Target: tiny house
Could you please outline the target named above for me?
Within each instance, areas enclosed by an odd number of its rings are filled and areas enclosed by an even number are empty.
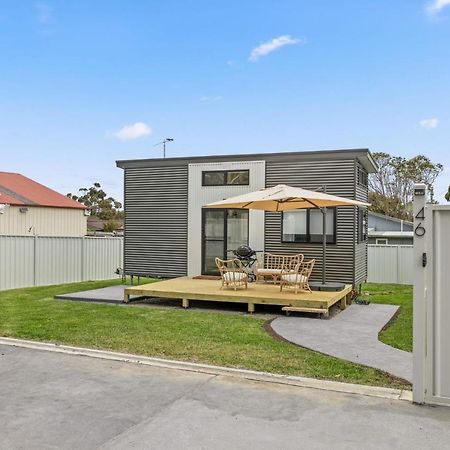
[[[129,275],[169,277],[207,275],[216,273],[214,261],[215,256],[223,258],[232,256],[232,250],[245,243],[257,251],[287,254],[303,253],[306,258],[317,258],[313,279],[320,279],[322,267],[322,218],[319,210],[299,210],[282,213],[229,209],[220,210],[204,208],[206,204],[280,183],[312,190],[326,189],[326,193],[368,202],[368,174],[378,170],[368,149],[342,150],[172,158],[117,161],[117,166],[124,169],[124,272]],[[367,272],[367,209],[346,206],[327,209],[327,279],[356,285],[366,280]]]

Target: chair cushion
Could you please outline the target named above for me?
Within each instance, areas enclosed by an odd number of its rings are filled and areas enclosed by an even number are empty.
[[[282,275],[281,279],[290,283],[303,283],[308,281],[307,277],[304,277],[306,276],[295,273],[291,273],[293,274],[288,274]]]
[[[228,282],[237,281],[243,281],[246,277],[247,279],[247,275],[246,273],[238,272],[225,272],[223,276],[224,280]]]
[[[266,275],[264,274],[270,275],[274,274],[275,275],[281,274],[282,270],[280,269],[273,269],[259,268],[258,270],[257,268],[257,273],[261,275]]]

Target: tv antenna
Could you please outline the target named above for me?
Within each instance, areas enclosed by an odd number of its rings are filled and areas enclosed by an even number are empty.
[[[172,138],[167,138],[162,141],[154,145],[155,146],[163,145],[163,154],[164,160],[166,157],[166,143],[174,141],[174,139]]]

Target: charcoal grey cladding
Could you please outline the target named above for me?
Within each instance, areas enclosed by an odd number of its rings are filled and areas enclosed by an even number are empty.
[[[155,167],[129,168],[125,169],[125,222],[124,263],[126,274],[172,277],[187,275],[187,245],[188,169],[187,165],[175,166]]]
[[[316,190],[325,185],[328,193],[349,198],[355,198],[355,163],[355,159],[341,160],[330,159],[325,161],[306,162],[301,160],[276,162],[266,161],[266,186],[271,186],[282,183],[307,189]],[[358,250],[358,256],[362,261],[355,261],[356,217],[356,207],[337,207],[337,217],[336,244],[328,244],[327,249],[327,280],[354,283],[356,271],[360,279],[364,274],[359,271],[365,272],[364,249]],[[316,258],[316,269],[313,273],[313,280],[319,280],[322,269],[322,245],[314,244],[286,243],[281,241],[282,227],[281,213],[266,213],[265,220],[265,250],[269,252],[290,254],[304,253],[306,259]]]

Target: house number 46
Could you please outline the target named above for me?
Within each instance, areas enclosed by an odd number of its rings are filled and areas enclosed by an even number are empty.
[[[417,226],[415,227],[414,232],[416,236],[421,237],[425,235],[426,231],[424,227],[422,226],[422,222],[419,222]],[[425,219],[424,208],[423,206],[416,215],[415,218],[420,220],[424,220]]]

